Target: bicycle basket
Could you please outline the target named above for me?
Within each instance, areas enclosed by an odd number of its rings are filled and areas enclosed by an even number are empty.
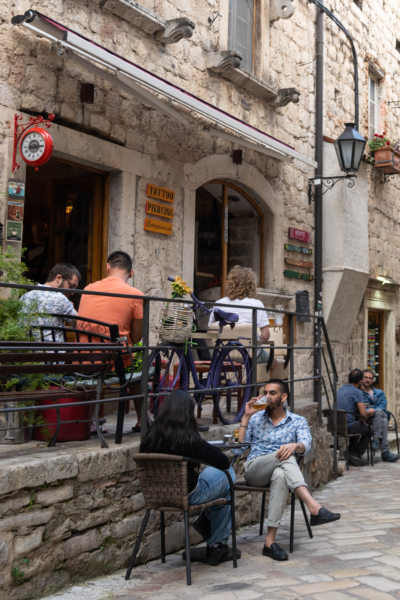
[[[159,327],[160,339],[163,341],[175,342],[176,343],[185,342],[190,336],[192,330],[193,320],[193,312],[191,307],[176,303],[167,302],[163,304],[160,314]]]

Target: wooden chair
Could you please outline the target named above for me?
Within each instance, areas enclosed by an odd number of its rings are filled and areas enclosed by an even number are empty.
[[[162,562],[165,563],[165,512],[183,512],[185,528],[185,553],[187,585],[191,585],[190,549],[189,544],[189,515],[198,513],[211,506],[229,504],[231,508],[232,528],[232,553],[233,567],[237,568],[236,538],[234,500],[234,488],[229,472],[224,470],[229,483],[231,501],[221,498],[199,505],[189,505],[188,492],[188,463],[205,464],[198,460],[175,455],[142,453],[135,456],[136,470],[144,497],[146,510],[127,570],[125,579],[129,579],[144,533],[152,509],[160,512],[161,540],[161,554]]]
[[[261,512],[259,528],[259,536],[263,535],[265,513],[266,495],[270,490],[270,485],[262,486],[256,486],[248,485],[245,480],[234,482],[234,487],[235,491],[244,491],[257,492],[262,494],[261,505]],[[290,541],[289,548],[291,554],[293,551],[294,531],[295,511],[295,506],[296,494],[292,490],[291,495],[291,504],[290,527]],[[310,538],[313,538],[313,535],[304,503],[301,499],[299,499],[308,533]],[[303,461],[301,456],[298,461],[299,466],[301,466]]]
[[[337,425],[336,429],[337,435],[345,440],[345,449],[346,469],[349,470],[349,442],[351,438],[360,437],[359,433],[348,433],[348,427],[346,411],[337,408]],[[327,420],[327,429],[333,436],[335,432],[334,415],[334,410],[330,408],[323,410],[323,415]],[[368,456],[372,467],[374,465],[373,461],[372,434],[369,437],[369,449]]]

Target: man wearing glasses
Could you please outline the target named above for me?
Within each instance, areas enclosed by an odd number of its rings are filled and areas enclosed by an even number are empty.
[[[60,288],[73,290],[77,288],[80,282],[81,276],[77,268],[68,263],[57,263],[50,271],[45,284],[37,284],[43,289],[37,290],[32,290],[23,295],[20,300],[23,305],[22,311],[28,315],[33,326],[38,326],[61,327],[65,324],[65,320],[61,318],[50,316],[54,313],[61,315],[75,317],[77,313],[72,302],[67,298],[68,293],[51,291],[47,288]],[[43,329],[43,337],[44,341],[64,342],[63,332]]]

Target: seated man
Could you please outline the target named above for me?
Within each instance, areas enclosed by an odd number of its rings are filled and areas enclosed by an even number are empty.
[[[365,404],[372,416],[368,419],[372,425],[374,433],[374,438],[373,445],[375,450],[381,450],[381,456],[383,461],[390,462],[395,462],[400,459],[400,455],[391,453],[389,449],[388,436],[388,418],[385,410],[387,406],[387,400],[383,390],[373,387],[374,377],[374,372],[370,369],[364,369],[361,386]]]
[[[48,291],[48,288],[55,288],[76,289],[79,284],[81,276],[77,268],[68,263],[58,263],[50,270],[45,285],[39,284],[43,289],[37,290],[32,290],[23,295],[20,300],[23,306],[22,311],[31,317],[32,325],[62,327],[65,323],[65,319],[49,316],[52,313],[74,317],[77,313],[72,303],[67,296],[67,292],[54,292]],[[64,342],[63,331],[56,331],[53,341],[52,331],[43,329],[43,336],[45,341],[49,341]]]
[[[283,405],[288,397],[287,385],[280,379],[273,379],[265,385],[265,399],[268,407],[258,413],[254,405],[258,398],[253,398],[247,403],[240,424],[239,441],[251,442],[250,453],[244,465],[246,484],[257,486],[271,485],[268,512],[268,528],[262,554],[278,561],[288,560],[288,554],[274,541],[287,501],[289,489],[293,490],[309,509],[311,514],[310,525],[315,526],[335,521],[340,518],[340,513],[333,513],[323,507],[311,496],[295,457],[295,454],[302,455],[309,451],[311,444],[311,436],[307,420],[303,417],[288,411]]]
[[[349,383],[341,386],[337,393],[337,409],[346,411],[348,429],[348,433],[357,433],[361,435],[358,438],[354,437],[350,438],[349,447],[349,461],[352,466],[363,466],[369,464],[361,458],[368,446],[371,433],[371,429],[367,421],[369,417],[372,413],[370,409],[367,409],[364,403],[364,397],[360,388],[363,375],[361,369],[353,369],[349,374],[348,379]],[[358,414],[360,418],[357,419]]]

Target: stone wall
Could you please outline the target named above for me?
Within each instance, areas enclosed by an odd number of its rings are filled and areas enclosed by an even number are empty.
[[[125,567],[139,529],[143,513],[144,501],[135,473],[133,457],[138,450],[138,442],[124,440],[123,444],[106,450],[95,447],[94,442],[63,444],[55,448],[32,449],[30,454],[18,452],[18,456],[2,460],[0,466],[0,600],[25,600],[42,596],[78,580],[110,572]],[[313,451],[306,459],[305,476],[314,488],[330,479],[331,463],[330,437],[325,430],[317,428],[315,405],[298,410],[307,416],[313,428]],[[259,520],[260,496],[255,494],[238,493],[236,502],[238,526]],[[158,529],[159,517],[154,514],[149,523],[139,557],[139,561],[148,561],[160,555],[160,545]],[[177,517],[167,519],[167,552],[173,552],[184,546],[183,526]],[[219,439],[227,428],[211,427],[209,438]],[[199,542],[198,534],[192,530],[192,541]]]

